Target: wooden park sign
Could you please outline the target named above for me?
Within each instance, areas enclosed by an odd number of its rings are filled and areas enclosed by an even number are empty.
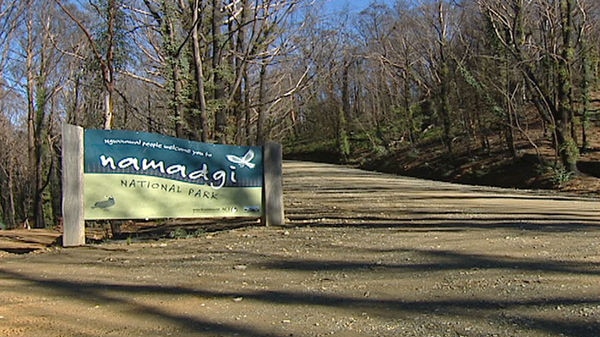
[[[273,142],[262,146],[241,146],[201,143],[152,133],[120,130],[85,130],[81,127],[65,124],[63,128],[63,246],[77,246],[85,244],[85,220],[229,217],[260,217],[264,225],[282,225],[284,221],[281,177],[282,173],[282,159],[281,146]]]

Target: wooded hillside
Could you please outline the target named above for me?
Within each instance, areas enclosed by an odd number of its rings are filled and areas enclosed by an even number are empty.
[[[599,121],[597,92],[600,55],[600,3],[595,0],[405,0],[374,1],[362,11],[345,10],[314,0],[48,0],[0,1],[0,146],[5,150],[0,153],[1,227],[14,228],[27,221],[33,228],[59,225],[61,214],[60,124],[65,122],[88,128],[141,130],[201,141],[255,145],[270,140],[282,142],[287,153],[323,153],[336,160],[374,166],[384,157],[387,165],[402,153],[402,160],[422,158],[430,145],[442,146],[435,157],[444,162],[458,157],[476,160],[485,155],[519,159],[526,153],[545,160],[535,160],[529,165],[540,165],[559,183],[577,175],[580,156],[594,149],[590,144],[592,126]]]

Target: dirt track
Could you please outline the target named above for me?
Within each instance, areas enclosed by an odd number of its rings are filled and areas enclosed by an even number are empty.
[[[0,336],[381,336],[600,336],[600,205],[597,199],[572,198],[556,195],[436,183],[319,164],[289,162],[283,167],[287,225],[284,229],[255,227],[209,233],[196,238],[142,242],[116,242],[70,249],[55,248],[39,253],[0,257]]]

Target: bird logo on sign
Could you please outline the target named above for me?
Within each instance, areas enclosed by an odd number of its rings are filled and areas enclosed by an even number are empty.
[[[254,151],[250,149],[243,157],[239,157],[234,155],[226,155],[226,158],[231,162],[238,165],[240,168],[247,167],[252,170],[255,166],[255,164],[251,162],[254,159],[255,155]]]
[[[115,205],[116,202],[114,197],[112,196],[108,196],[106,200],[96,201],[92,207],[92,209],[97,209],[95,208],[102,209],[107,209]]]

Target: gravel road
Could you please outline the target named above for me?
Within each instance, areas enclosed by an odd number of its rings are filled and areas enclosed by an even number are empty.
[[[210,232],[184,239],[115,241],[75,248],[54,248],[23,255],[3,254],[0,259],[0,337],[163,336],[533,336],[600,337],[600,200],[531,191],[507,190],[433,182],[362,171],[339,166],[300,162],[284,163],[284,184],[287,225],[279,228],[254,226]]]

